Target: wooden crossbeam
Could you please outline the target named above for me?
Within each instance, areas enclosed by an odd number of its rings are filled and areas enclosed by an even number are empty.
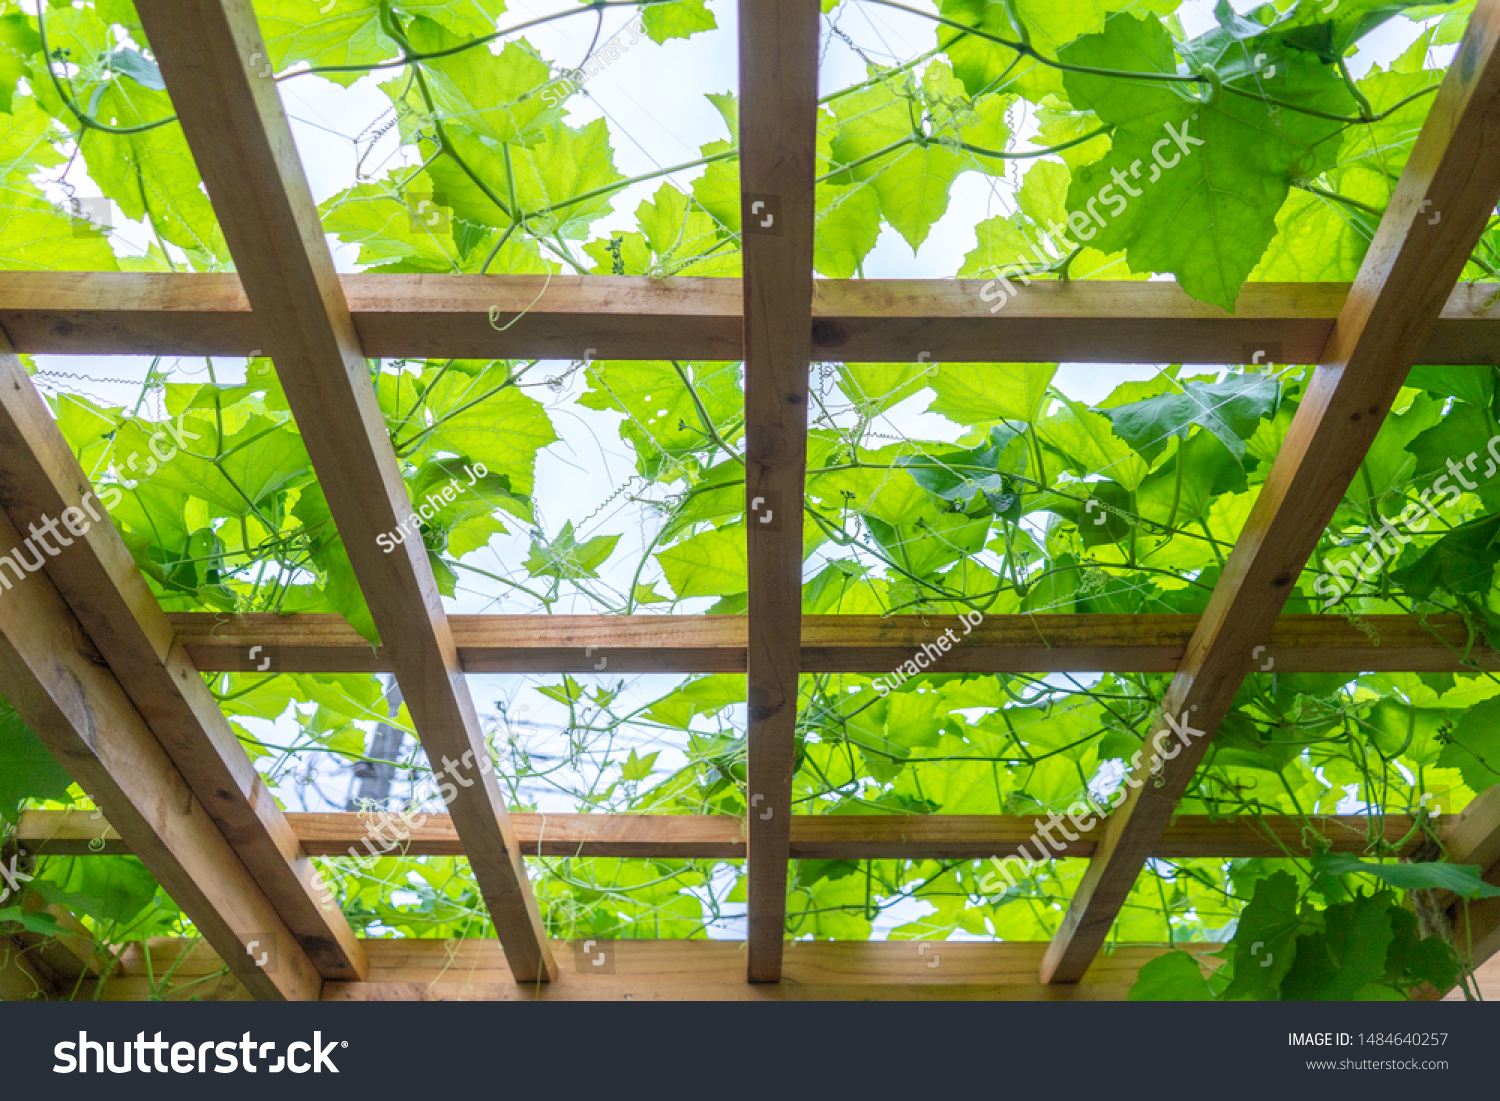
[[[137,6],[258,323],[309,452],[320,483],[379,632],[389,643],[395,675],[433,767],[451,769],[460,785],[451,808],[480,889],[514,971],[528,979],[546,980],[553,970],[542,921],[508,820],[481,727],[461,671],[426,552],[419,540],[407,540],[394,554],[383,553],[376,537],[410,523],[413,513],[370,377],[275,84],[250,59],[267,52],[249,0],[143,0]]]
[[[815,280],[813,284],[813,357],[845,361],[969,361],[1223,364],[1249,362],[1258,349],[1281,362],[1312,363],[1321,355],[1351,285],[1342,283],[1247,283],[1232,314],[1190,298],[1175,283],[1078,280],[1018,287],[1004,309],[993,315],[981,280]],[[724,278],[591,276],[344,274],[340,280],[365,354],[385,358],[575,358],[591,346],[600,359],[743,359],[742,291],[738,280]],[[237,276],[230,274],[0,272],[0,323],[23,354],[245,355],[268,346]],[[1500,341],[1500,309],[1493,284],[1473,284],[1455,288],[1416,361],[1437,364],[1495,363]],[[503,332],[490,323],[492,308],[509,323]]]
[[[1179,668],[1199,618],[1191,615],[991,615],[965,636],[965,625],[955,616],[803,616],[801,632],[801,671],[807,673],[888,673],[950,628],[960,642],[932,661],[931,670],[944,673],[1171,672]],[[564,615],[548,616],[457,615],[448,617],[462,670],[467,673],[744,673],[748,635],[745,617]],[[1339,616],[1294,615],[1277,618],[1257,666],[1280,672],[1456,672],[1500,669],[1500,655],[1480,645],[1459,616],[1362,615],[1373,637]],[[204,671],[250,671],[268,662],[267,671],[315,673],[390,672],[388,648],[374,648],[339,615],[255,615],[228,617],[212,613],[180,613],[168,617],[190,659]]]
[[[747,739],[748,844],[747,975],[751,982],[779,982],[784,938],[800,645],[803,541],[802,507],[806,467],[808,370],[812,355],[814,189],[820,8],[816,0],[739,0],[739,117],[742,212],[748,614],[747,631],[748,726]]]
[[[1207,942],[1127,946],[1099,959],[1080,984],[1045,985],[1036,982],[1036,967],[1047,945],[1030,942],[982,943],[949,941],[795,942],[787,945],[784,982],[777,984],[743,983],[743,941],[595,941],[585,953],[582,942],[558,942],[564,980],[544,987],[517,985],[492,941],[384,939],[368,942],[373,976],[366,983],[328,984],[324,1001],[661,1000],[869,1001],[874,1000],[1124,1000],[1143,965],[1170,949],[1215,954],[1222,945]],[[122,974],[105,983],[99,996],[108,1001],[147,1001],[166,985],[166,998],[236,999],[244,996],[235,982],[216,982],[221,965],[210,949],[188,941],[154,938],[148,945],[129,945],[121,959]],[[1500,998],[1500,979],[1491,963],[1477,977],[1485,1001]],[[22,997],[36,988],[35,980],[20,976]],[[1212,956],[1199,956],[1203,966],[1216,966]],[[6,978],[0,959],[0,996]],[[176,985],[161,982],[170,969]],[[601,952],[608,967],[594,968]]]
[[[316,966],[206,810],[98,652],[45,570],[16,581],[6,572],[7,583],[0,592],[0,692],[79,785],[104,809],[128,845],[255,998],[309,1000],[318,998],[323,981]],[[28,551],[12,517],[0,509],[0,557],[42,557],[41,550]]]
[[[1076,982],[1088,969],[1226,713],[1298,577],[1357,472],[1416,358],[1425,347],[1442,308],[1500,195],[1500,0],[1480,0],[1349,295],[1287,435],[1162,704],[1158,736],[1176,740],[1173,759],[1143,762],[1136,786],[1108,819],[1107,830],[1042,965],[1043,981]],[[1178,734],[1162,727],[1170,718]]]
[[[1010,816],[793,815],[790,823],[790,856],[794,859],[893,859],[972,860],[1015,855],[1037,830],[1036,817]],[[731,816],[573,814],[512,814],[517,837],[525,856],[739,860],[747,853],[745,820]],[[376,855],[388,846],[408,856],[460,856],[464,850],[449,816],[336,813],[290,813],[287,820],[309,855],[333,857]],[[1279,817],[1214,819],[1200,815],[1180,815],[1167,827],[1152,854],[1161,859],[1275,857],[1310,854],[1300,819]],[[73,811],[27,811],[17,826],[17,837],[31,852],[76,856],[130,851],[107,821]],[[1359,814],[1310,819],[1309,826],[1328,841],[1332,852],[1364,853],[1374,838],[1395,844],[1409,837],[1413,819],[1407,814],[1390,814],[1379,821]],[[1100,825],[1079,832],[1076,842],[1059,835],[1056,858],[1092,857],[1104,828]]]
[[[241,859],[326,978],[357,979],[364,975],[363,949],[336,906],[192,662],[112,523],[90,521],[105,509],[26,372],[0,336],[0,504],[18,521],[46,526],[47,520],[75,519],[85,530],[58,530],[53,536],[60,554],[47,558],[44,569],[223,835],[233,838]]]
[[[1057,987],[1037,983],[1035,967],[1046,945],[1032,942],[989,943],[948,941],[792,942],[786,947],[784,981],[774,984],[744,983],[745,942],[717,940],[621,940],[554,942],[560,966],[559,981],[543,986],[518,983],[491,940],[382,939],[366,942],[372,969],[367,983],[327,983],[324,1001],[506,1001],[545,1000],[618,1001],[1124,1000],[1142,965],[1173,948],[1204,954],[1203,964],[1213,968],[1220,944],[1206,942],[1133,946],[1102,957],[1080,985]],[[149,943],[149,960],[142,946],[132,944],[122,956],[122,974],[109,980],[101,991],[104,1001],[146,1000],[170,967],[179,985],[198,982],[183,993],[230,999],[241,996],[232,983],[215,989],[210,981],[221,967],[212,952],[179,940],[156,938]]]

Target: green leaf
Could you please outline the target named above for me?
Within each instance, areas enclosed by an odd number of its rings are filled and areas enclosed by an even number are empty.
[[[1485,883],[1479,866],[1432,862],[1410,863],[1381,863],[1363,860],[1348,854],[1332,854],[1311,859],[1315,870],[1326,875],[1363,874],[1402,891],[1446,889],[1466,898],[1487,898],[1500,897],[1500,889]]]
[[[1441,767],[1458,768],[1462,773],[1466,786],[1479,793],[1500,782],[1500,697],[1477,703],[1463,712],[1437,762]]]
[[[466,166],[485,184],[482,188],[451,156],[440,156],[427,168],[436,190],[453,210],[456,217],[482,227],[509,228],[513,213],[524,218],[532,233],[582,239],[591,223],[610,211],[610,194],[593,194],[623,179],[614,167],[608,127],[600,118],[577,129],[558,122],[539,132],[533,144],[524,147],[496,145],[456,124],[448,127],[453,145]],[[408,88],[405,80],[382,86],[393,92]],[[516,192],[514,206],[509,199],[512,181]]]
[[[1309,923],[1299,915],[1297,881],[1285,871],[1278,871],[1255,882],[1253,897],[1241,913],[1233,944],[1233,980],[1224,993],[1225,1000],[1242,999],[1271,1000],[1297,960],[1298,936],[1309,929]]]
[[[580,543],[576,540],[571,522],[567,522],[554,542],[549,543],[536,535],[532,536],[531,549],[525,561],[525,567],[532,576],[547,576],[569,580],[599,577],[597,571],[611,553],[621,537],[617,535],[595,537]]]
[[[106,237],[91,224],[60,212],[26,184],[11,180],[0,197],[0,270],[51,270],[116,271],[118,265]]]
[[[28,16],[18,13],[0,14],[0,112],[10,113],[13,109],[13,95],[19,81],[29,75],[28,58],[41,52],[41,41]]]
[[[983,364],[941,363],[931,377],[930,385],[937,397],[927,411],[940,414],[960,424],[971,425],[1007,419],[1034,422],[1047,402],[1050,386],[1057,369],[1057,364]]]
[[[659,752],[653,752],[644,757],[639,756],[633,747],[622,765],[622,780],[629,782],[637,782],[649,778],[654,768]]]
[[[1393,939],[1387,953],[1385,982],[1400,989],[1428,984],[1440,992],[1450,989],[1458,979],[1460,962],[1453,948],[1438,936],[1419,937],[1416,915],[1403,908],[1393,908],[1391,912]]]
[[[912,139],[920,134],[918,123],[922,110],[922,99],[913,86],[896,77],[839,99],[834,109],[840,124],[831,148],[835,166],[865,162],[834,179],[835,185],[867,180],[879,197],[883,215],[915,251],[925,240],[933,224],[946,212],[950,186],[966,164],[959,154],[938,144],[915,144]],[[898,143],[907,143],[890,152],[881,152]]]
[[[339,0],[330,8],[327,0],[263,0],[255,7],[273,67],[277,72],[300,60],[315,66],[365,66],[397,56],[397,47],[380,29],[380,0]],[[401,0],[401,12],[434,21],[468,39],[496,31],[497,17],[505,11],[504,0]],[[347,87],[364,75],[364,71],[322,73],[324,77]]]
[[[640,18],[646,33],[654,42],[660,44],[672,38],[686,38],[696,33],[717,28],[715,16],[705,7],[705,0],[677,0],[673,2],[652,4],[641,9]]]
[[[399,448],[410,461],[446,454],[464,456],[469,463],[483,463],[490,475],[507,478],[511,495],[525,498],[532,494],[537,453],[558,439],[543,404],[516,386],[508,363],[481,365],[461,361],[430,384],[423,403],[429,418],[427,427],[418,427],[415,420],[401,431]]]
[[[1456,595],[1488,592],[1495,559],[1490,549],[1500,532],[1500,513],[1471,521],[1452,528],[1424,550],[1415,560],[1391,572],[1391,578],[1407,592],[1420,598],[1426,598],[1437,588]]]
[[[379,645],[379,635],[342,540],[335,527],[321,487],[313,484],[303,491],[293,513],[311,533],[310,550],[312,561],[322,575],[322,590],[332,608],[343,616],[358,633],[373,645]]]
[[[1332,6],[1325,0],[1300,0],[1292,12],[1273,26],[1271,35],[1288,45],[1313,53],[1325,62],[1332,64],[1343,58],[1354,43],[1403,11],[1430,5],[1431,0],[1344,0]]]
[[[1062,77],[1058,70],[987,40],[956,33],[947,26],[937,28],[938,41],[945,45],[955,73],[973,97],[994,87],[1014,88],[1036,102],[1046,95],[1063,91]],[[1016,7],[1030,34],[1033,47],[1046,57],[1059,57],[1059,48],[1081,36],[1103,28],[1106,6],[1093,0],[1016,0]],[[1006,4],[997,0],[940,0],[939,11],[944,17],[1015,42],[1021,37],[1011,21]]]
[[[1277,232],[1275,219],[1295,179],[1311,179],[1336,163],[1339,122],[1275,108],[1263,99],[1221,92],[1207,104],[1161,81],[1125,81],[1088,72],[1069,71],[1062,77],[1073,105],[1093,109],[1103,123],[1115,126],[1112,148],[1103,159],[1077,169],[1068,193],[1069,235],[1106,252],[1124,250],[1133,271],[1171,272],[1193,297],[1232,310],[1241,286]],[[1170,34],[1160,22],[1117,13],[1107,20],[1103,33],[1082,38],[1059,51],[1063,60],[1078,67],[1176,75],[1179,69]],[[1348,115],[1356,106],[1334,70],[1308,54],[1293,51],[1283,57],[1284,72],[1277,72],[1277,98],[1329,114]],[[1258,79],[1243,42],[1221,42],[1210,40],[1185,47],[1200,65],[1219,65],[1225,83],[1254,90]]]
[[[114,71],[124,74],[141,86],[150,90],[164,91],[166,87],[165,82],[156,63],[146,58],[136,50],[124,48],[111,51],[105,58],[107,65]]]
[[[1210,431],[1238,460],[1246,453],[1245,441],[1254,433],[1258,420],[1274,416],[1279,398],[1279,385],[1275,379],[1255,374],[1237,374],[1218,383],[1186,382],[1181,393],[1172,393],[1104,410],[1111,421],[1115,433],[1150,462],[1160,453],[1171,436],[1186,438],[1195,424]]]
[[[1195,956],[1188,952],[1179,950],[1167,953],[1152,960],[1141,967],[1127,997],[1131,1001],[1200,1001],[1215,1000],[1212,991],[1202,972]]]
[[[1365,987],[1379,981],[1385,973],[1386,952],[1394,938],[1389,893],[1382,893],[1371,896],[1360,896],[1350,902],[1331,906],[1323,912],[1324,931],[1298,937],[1296,965],[1281,983],[1282,1000],[1348,1000]]]
[[[99,920],[127,924],[135,920],[152,901],[157,892],[157,882],[135,856],[90,856],[49,859],[44,872],[38,877],[37,885],[49,903],[60,904]]]
[[[25,930],[45,936],[62,936],[66,931],[51,914],[44,911],[29,914],[19,906],[0,908],[0,924],[7,922],[19,923]]]
[[[657,557],[673,591],[679,599],[704,596],[719,596],[743,593],[746,589],[746,569],[747,555],[746,530],[742,523],[698,534],[659,553]]]
[[[562,108],[551,106],[540,92],[551,82],[551,68],[524,42],[509,41],[497,56],[486,49],[469,49],[422,63],[436,118],[462,125],[466,130],[496,143],[534,144],[562,117]],[[464,41],[429,19],[412,19],[405,32],[415,50],[428,54],[450,49]]]
[[[5,700],[0,700],[0,817],[13,823],[19,820],[19,804],[26,799],[67,800],[71,778],[15,710]]]

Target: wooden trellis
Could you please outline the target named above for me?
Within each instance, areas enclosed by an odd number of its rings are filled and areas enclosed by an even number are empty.
[[[1493,288],[1455,285],[1500,193],[1500,0],[1480,1],[1354,284],[1246,284],[1234,317],[1161,283],[1031,284],[996,315],[966,281],[812,280],[818,10],[817,0],[739,0],[744,279],[395,275],[337,276],[276,87],[253,63],[266,52],[249,0],[137,0],[137,5],[239,275],[0,274],[0,555],[19,548],[27,521],[85,505],[92,488],[14,353],[270,354],[384,644],[374,651],[338,617],[165,615],[111,524],[97,524],[26,584],[7,591],[0,626],[0,690],[106,814],[27,813],[18,835],[31,852],[135,852],[209,942],[182,974],[228,965],[239,993],[264,999],[699,997],[1121,997],[1154,948],[1097,953],[1147,858],[1279,856],[1306,844],[1295,821],[1239,822],[1173,814],[1210,740],[1194,740],[1100,825],[1058,851],[1090,865],[1052,944],[943,944],[940,971],[907,943],[784,943],[788,859],[969,859],[1011,855],[1034,831],[1029,818],[939,816],[793,816],[790,807],[799,673],[888,671],[947,624],[940,618],[800,615],[809,362],[959,360],[1244,363],[1266,358],[1319,365],[1203,616],[991,616],[953,651],[940,672],[1175,671],[1161,716],[1185,716],[1211,737],[1262,647],[1288,672],[1445,671],[1500,668],[1500,654],[1472,649],[1461,621],[1376,617],[1378,644],[1341,619],[1279,614],[1414,363],[1496,363],[1500,332]],[[382,554],[374,537],[410,521],[412,510],[368,373],[367,357],[574,358],[588,347],[599,357],[745,360],[749,615],[745,617],[446,616],[420,540]],[[261,782],[199,673],[240,669],[253,646],[274,652],[277,672],[393,671],[431,759],[488,759],[466,672],[587,672],[601,650],[619,672],[749,672],[748,816],[508,815],[494,775],[460,789],[447,815],[430,815],[405,844],[412,855],[467,856],[499,936],[495,942],[362,941],[323,896],[310,857],[342,854],[366,834],[358,814],[285,814]],[[615,941],[608,975],[585,974],[549,941],[526,875],[526,855],[747,859],[748,942]],[[1449,852],[1500,885],[1500,794],[1492,790],[1446,828]],[[1500,950],[1500,900],[1450,911],[1475,965]],[[137,957],[102,961],[81,957],[37,965],[84,979],[113,970],[112,996],[145,996]],[[1321,823],[1335,851],[1364,851],[1369,819],[1337,816]],[[275,944],[276,966],[260,966],[247,944]],[[1411,820],[1386,816],[1387,840],[1406,837]],[[490,324],[491,311],[520,317],[502,330]]]

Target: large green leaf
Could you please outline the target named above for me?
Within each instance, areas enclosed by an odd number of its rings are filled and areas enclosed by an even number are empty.
[[[12,823],[18,822],[18,805],[25,799],[66,800],[71,781],[69,775],[10,705],[0,699],[0,817]],[[11,573],[4,573],[5,581],[14,583]]]
[[[1112,147],[1105,158],[1076,170],[1068,193],[1069,237],[1107,251],[1124,250],[1133,271],[1171,272],[1191,295],[1231,310],[1243,283],[1276,233],[1276,218],[1294,179],[1311,178],[1336,163],[1339,123],[1309,114],[1277,110],[1256,96],[1245,97],[1224,91],[1206,103],[1179,85],[1153,80],[1126,81],[1071,70],[1063,78],[1073,104],[1091,109],[1114,130]],[[1165,75],[1179,74],[1171,36],[1159,22],[1119,13],[1108,20],[1103,33],[1080,38],[1059,53],[1071,65]],[[1276,78],[1278,97],[1333,116],[1350,114],[1356,105],[1334,71],[1311,54],[1289,51]],[[1224,84],[1253,87],[1258,75],[1244,56],[1249,46],[1234,42],[1198,58],[1200,64],[1224,67]]]

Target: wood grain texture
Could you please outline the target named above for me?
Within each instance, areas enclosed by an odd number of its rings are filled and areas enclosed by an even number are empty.
[[[953,616],[803,616],[800,642],[801,670],[806,673],[888,673],[950,628],[961,640],[932,666],[939,672],[1173,672],[1180,666],[1199,617],[1188,615],[1039,615],[989,616],[965,638],[963,624]],[[453,615],[448,620],[464,673],[732,673],[746,671],[747,620],[737,616]],[[1284,615],[1276,620],[1259,663],[1280,672],[1452,672],[1500,669],[1500,656],[1473,640],[1461,616],[1361,616],[1374,638],[1339,616]],[[191,660],[203,671],[244,671],[251,652],[280,672],[391,672],[387,647],[373,648],[339,615],[221,615],[210,613],[179,613],[167,617]]]
[[[982,296],[983,280],[814,280],[812,336],[817,357],[847,361],[915,362],[924,351],[931,361],[994,361],[1000,347],[1007,362],[1240,363],[1257,349],[1278,347],[1287,362],[1318,362],[1351,285],[1340,283],[1246,283],[1233,315],[1192,299],[1173,283],[1081,280],[1023,286],[998,314]],[[524,275],[347,274],[339,277],[361,347],[370,355],[385,358],[576,358],[593,346],[599,359],[697,359],[726,361],[743,359],[742,289],[736,279],[553,275],[550,280]],[[21,353],[96,354],[244,355],[269,346],[236,274],[0,272],[0,321]],[[1500,309],[1493,284],[1454,288],[1417,361],[1432,364],[1495,363],[1500,345]],[[489,322],[491,308],[515,323],[501,333]]]
[[[1036,830],[1036,819],[1020,816],[793,815],[790,822],[791,859],[908,859],[972,860],[1015,855]],[[560,814],[515,813],[511,817],[525,856],[743,860],[746,853],[746,822],[729,816]],[[399,852],[411,856],[462,856],[462,842],[448,815],[415,815],[404,824],[399,816],[338,813],[290,813],[287,820],[309,855],[334,857]],[[1309,852],[1299,819],[1222,819],[1179,814],[1165,830],[1152,855],[1164,859],[1302,856]],[[29,811],[23,813],[16,836],[31,852],[65,855],[120,853],[129,851],[110,824],[84,811]],[[1329,842],[1331,852],[1363,853],[1371,843],[1373,818],[1348,814],[1315,819],[1309,824]],[[1103,834],[1103,825],[1079,832],[1076,842],[1059,836],[1056,858],[1092,857]],[[1407,837],[1413,824],[1410,815],[1385,815],[1374,835],[1393,844]]]
[[[1042,965],[1043,981],[1077,982],[1098,951],[1247,673],[1256,646],[1265,643],[1292,587],[1357,472],[1410,369],[1423,350],[1500,193],[1500,0],[1480,0],[1350,292],[1286,436],[1162,705],[1161,728],[1168,717],[1205,733],[1182,739],[1173,759],[1156,762],[1161,778],[1151,781],[1152,761],[1145,762],[1123,804],[1109,817],[1106,834]]]
[[[566,1000],[605,1001],[732,1000],[811,1001],[1124,1000],[1141,966],[1172,948],[1165,945],[1130,946],[1098,959],[1079,984],[1049,986],[1036,981],[1036,969],[1046,944],[1027,942],[792,942],[786,945],[781,983],[745,984],[745,942],[709,940],[654,940],[593,941],[586,956],[579,942],[552,942],[561,973],[547,985],[517,983],[493,941],[371,940],[366,943],[371,965],[370,982],[326,984],[325,1001],[499,1001]],[[210,999],[231,1000],[244,997],[233,981],[215,980],[221,966],[211,950],[160,937],[150,942],[150,962],[158,976],[171,967],[181,983],[207,980],[188,990]],[[131,1001],[149,997],[151,987],[144,949],[133,944],[121,956],[121,973],[103,985],[102,1000]],[[1221,945],[1201,942],[1171,946],[1201,955],[1204,967],[1217,966],[1209,955]],[[602,953],[608,965],[601,974],[590,963]]]
[[[739,0],[739,120],[742,215],[748,614],[747,635],[748,724],[747,789],[750,802],[747,877],[747,974],[750,982],[776,982],[780,977],[786,915],[786,894],[800,660],[804,485],[806,468],[808,375],[812,351],[814,185],[820,9],[817,0]]]
[[[242,281],[378,631],[391,645],[392,668],[433,767],[449,768],[460,786],[451,809],[480,889],[515,972],[530,978],[546,978],[552,970],[544,929],[505,811],[475,708],[463,677],[426,551],[419,540],[407,540],[393,554],[382,553],[376,538],[412,518],[412,509],[352,320],[274,81],[260,77],[250,59],[267,52],[249,0],[144,0],[137,6]]]
[[[16,583],[7,571],[0,597],[0,692],[80,787],[100,806],[106,807],[122,838],[254,996],[263,999],[316,1000],[323,981],[315,965],[182,776],[45,572],[37,572]],[[0,510],[0,557],[26,553],[12,519]],[[246,951],[253,941],[274,951],[275,967],[260,968]]]
[[[0,334],[0,503],[12,516],[38,522],[70,516],[88,526],[84,535],[56,532],[60,553],[46,560],[46,572],[198,798],[325,977],[356,979],[363,977],[362,948],[311,864],[190,658],[113,525],[105,518],[93,523],[89,514],[102,515],[104,508],[38,392]]]

